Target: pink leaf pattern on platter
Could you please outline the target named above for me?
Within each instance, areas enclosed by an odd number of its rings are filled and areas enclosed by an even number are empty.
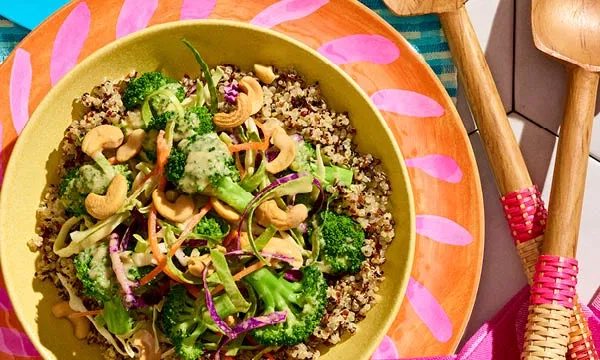
[[[89,33],[91,21],[91,15],[90,10],[85,2],[80,2],[69,14],[58,30],[54,42],[51,55],[50,68],[50,76],[52,85],[56,84],[68,71],[76,65],[79,56]]]
[[[26,334],[20,332],[13,329],[5,328],[0,326],[0,352],[22,357],[38,357],[40,356]]]
[[[32,81],[32,70],[30,53],[22,48],[18,48],[15,53],[14,62],[11,71],[9,90],[10,101],[10,108],[13,125],[19,135],[29,119],[29,100]]]
[[[389,336],[385,336],[379,346],[373,354],[370,360],[391,360],[398,359],[399,357],[397,349],[393,341]]]
[[[451,339],[453,331],[453,326],[447,314],[432,294],[420,283],[411,277],[406,292],[406,297],[416,313],[438,341],[445,343]]]
[[[333,40],[320,46],[317,51],[326,57],[331,61],[338,65],[364,61],[376,64],[390,64],[399,58],[400,53],[399,49],[394,42],[380,35],[357,34],[347,36]]]
[[[1,288],[0,289],[0,310],[9,311],[13,311],[14,309],[7,293],[5,289]]]
[[[327,4],[330,0],[282,0],[268,7],[253,18],[250,22],[251,24],[266,28],[271,28],[284,22],[299,19],[307,16],[313,13],[323,6]]]
[[[435,154],[431,155],[405,160],[406,167],[420,169],[429,175],[440,180],[452,183],[458,183],[462,180],[463,174],[457,162],[451,157],[439,154]]]
[[[427,96],[410,90],[390,89],[376,91],[371,97],[372,101],[379,110],[392,112],[398,114],[422,118],[429,117],[440,117],[445,114],[445,110],[438,102]]]
[[[117,39],[143,29],[147,26],[158,6],[158,0],[125,0],[122,7],[117,21],[116,30],[116,37]]]
[[[441,243],[461,246],[465,246],[471,243],[473,239],[471,234],[466,229],[455,222],[447,218],[434,215],[416,215],[416,233]]]
[[[212,12],[215,6],[216,6],[217,0],[184,0],[180,13],[180,20],[199,19],[203,19],[207,18]]]

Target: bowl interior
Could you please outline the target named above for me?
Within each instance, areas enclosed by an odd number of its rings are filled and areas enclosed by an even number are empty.
[[[353,359],[368,359],[379,343],[392,322],[403,298],[412,264],[414,248],[414,215],[412,195],[406,169],[400,152],[381,116],[358,86],[337,67],[308,47],[277,33],[244,24],[224,21],[210,20],[177,22],[158,26],[130,35],[103,48],[85,60],[62,79],[49,93],[35,111],[16,144],[5,175],[0,202],[0,259],[8,291],[19,318],[32,341],[44,358],[53,359],[83,358],[88,359],[100,359],[101,355],[98,348],[75,339],[68,321],[54,319],[49,308],[59,300],[56,289],[51,283],[34,280],[36,253],[30,252],[25,243],[35,235],[36,211],[46,184],[57,182],[56,170],[59,144],[66,128],[79,113],[73,106],[74,99],[105,79],[119,78],[131,70],[143,71],[160,70],[178,79],[185,73],[196,76],[200,71],[192,55],[179,39],[185,38],[192,42],[211,66],[228,62],[249,70],[254,63],[269,63],[281,68],[295,67],[310,83],[318,80],[329,106],[336,111],[347,111],[357,131],[356,142],[360,151],[374,154],[382,160],[391,182],[393,211],[395,222],[396,238],[389,248],[384,269],[387,280],[382,283],[380,291],[381,300],[359,325],[359,329],[350,341],[344,341],[326,351],[322,359],[339,359],[351,354]]]

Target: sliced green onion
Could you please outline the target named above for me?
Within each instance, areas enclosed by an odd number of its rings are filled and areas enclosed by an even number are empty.
[[[213,265],[220,279],[226,293],[235,307],[237,312],[247,312],[251,304],[244,299],[238,288],[227,264],[227,261],[224,254],[212,248],[210,252]]]
[[[218,101],[215,83],[214,83],[208,66],[199,53],[191,43],[185,39],[182,39],[183,43],[191,50],[197,62],[200,66],[204,75],[205,80],[207,83],[209,89],[211,104],[211,112],[216,113],[218,109]]]

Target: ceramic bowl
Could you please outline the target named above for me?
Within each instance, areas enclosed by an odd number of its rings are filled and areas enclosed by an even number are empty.
[[[141,72],[159,70],[179,79],[184,73],[196,75],[200,70],[191,53],[180,41],[184,37],[195,45],[210,66],[231,62],[248,71],[254,63],[268,63],[280,68],[293,67],[310,82],[318,81],[327,102],[336,111],[347,111],[357,131],[356,141],[359,151],[371,153],[380,158],[389,176],[393,191],[391,196],[396,236],[387,253],[387,261],[384,267],[386,279],[380,287],[381,300],[359,325],[359,329],[349,340],[346,336],[342,342],[325,350],[322,358],[326,360],[346,358],[351,354],[352,359],[368,359],[380,342],[391,324],[402,302],[411,269],[415,240],[413,199],[408,176],[401,153],[382,117],[362,90],[336,66],[307,46],[275,32],[240,23],[216,20],[175,22],[157,26],[133,34],[108,45],[87,58],[56,84],[37,108],[17,141],[5,174],[0,201],[0,259],[9,295],[25,330],[42,356],[48,359],[101,359],[100,348],[75,339],[69,321],[55,319],[49,308],[60,300],[53,283],[34,280],[36,254],[29,251],[26,242],[35,235],[36,211],[47,183],[57,183],[58,150],[64,131],[73,119],[81,115],[73,106],[74,99],[105,79],[119,78],[133,69]]]

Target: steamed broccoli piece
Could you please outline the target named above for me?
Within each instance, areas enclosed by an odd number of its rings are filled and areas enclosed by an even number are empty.
[[[159,72],[149,72],[143,74],[138,78],[132,79],[125,90],[122,98],[125,108],[129,110],[142,104],[148,95],[160,88],[165,87],[173,91],[179,100],[179,101],[183,101],[185,97],[185,90],[178,84],[176,80],[167,77]]]
[[[182,191],[189,194],[201,193],[218,198],[231,206],[237,211],[241,213],[252,199],[253,195],[245,190],[238,184],[239,178],[239,173],[235,165],[234,159],[227,147],[220,139],[216,133],[212,132],[202,135],[195,135],[180,142],[176,151],[172,151],[166,166],[166,177]]]
[[[338,275],[349,273],[355,273],[360,270],[361,265],[364,261],[365,257],[361,250],[365,242],[365,234],[361,226],[349,216],[326,211],[317,214],[320,222],[319,233],[320,250],[319,257],[321,270],[327,273]]]
[[[204,352],[203,337],[211,334],[208,330],[219,333],[212,319],[204,302],[204,296],[195,299],[189,295],[185,287],[178,285],[172,288],[169,292],[161,313],[160,318],[163,330],[166,336],[175,347],[177,354],[185,360],[197,360]],[[235,308],[228,296],[223,294],[213,298],[217,312],[221,318],[226,317],[235,313]]]
[[[312,144],[305,141],[296,142],[297,146],[296,155],[289,169],[299,172],[305,172],[310,173],[316,176],[318,170],[316,156],[316,150]],[[331,185],[338,184],[344,186],[348,186],[352,184],[353,176],[352,170],[332,165],[324,166],[325,171],[324,178],[320,178],[324,187]]]
[[[327,285],[324,277],[320,270],[313,266],[301,268],[303,279],[298,282],[290,282],[273,272],[268,268],[262,268],[248,275],[244,279],[256,292],[259,303],[259,314],[264,315],[277,311],[287,311],[286,320],[282,323],[267,326],[251,331],[251,336],[259,343],[266,346],[294,345],[304,341],[310,336],[318,325],[324,313],[327,301],[326,296]]]
[[[148,130],[165,130],[167,123],[175,118],[175,113],[172,111],[168,111],[158,115],[154,115],[149,123],[146,128]]]
[[[132,330],[134,321],[131,315],[125,308],[122,302],[117,281],[111,266],[108,249],[106,242],[101,242],[98,245],[91,247],[76,255],[74,262],[77,277],[82,282],[85,294],[101,303],[104,307],[105,311],[103,317],[106,322],[109,331],[114,334],[121,335],[125,334]]]
[[[208,214],[207,216],[203,217],[199,223],[195,226],[193,231],[194,235],[204,239],[217,240],[221,240],[230,232],[230,227],[228,223],[222,218],[218,216],[214,216],[213,214]]]
[[[193,106],[186,109],[184,119],[178,119],[175,125],[174,138],[175,141],[179,141],[183,139],[189,138],[195,135],[204,135],[210,133],[214,133],[216,129],[215,125],[212,120],[213,116],[206,107],[198,106]]]
[[[95,164],[88,164],[77,168],[73,168],[69,169],[59,185],[59,198],[69,214],[76,216],[87,214],[85,206],[85,198],[89,193],[104,194],[113,177],[105,172]],[[113,172],[122,174],[131,182],[131,173],[126,165],[112,165]]]

